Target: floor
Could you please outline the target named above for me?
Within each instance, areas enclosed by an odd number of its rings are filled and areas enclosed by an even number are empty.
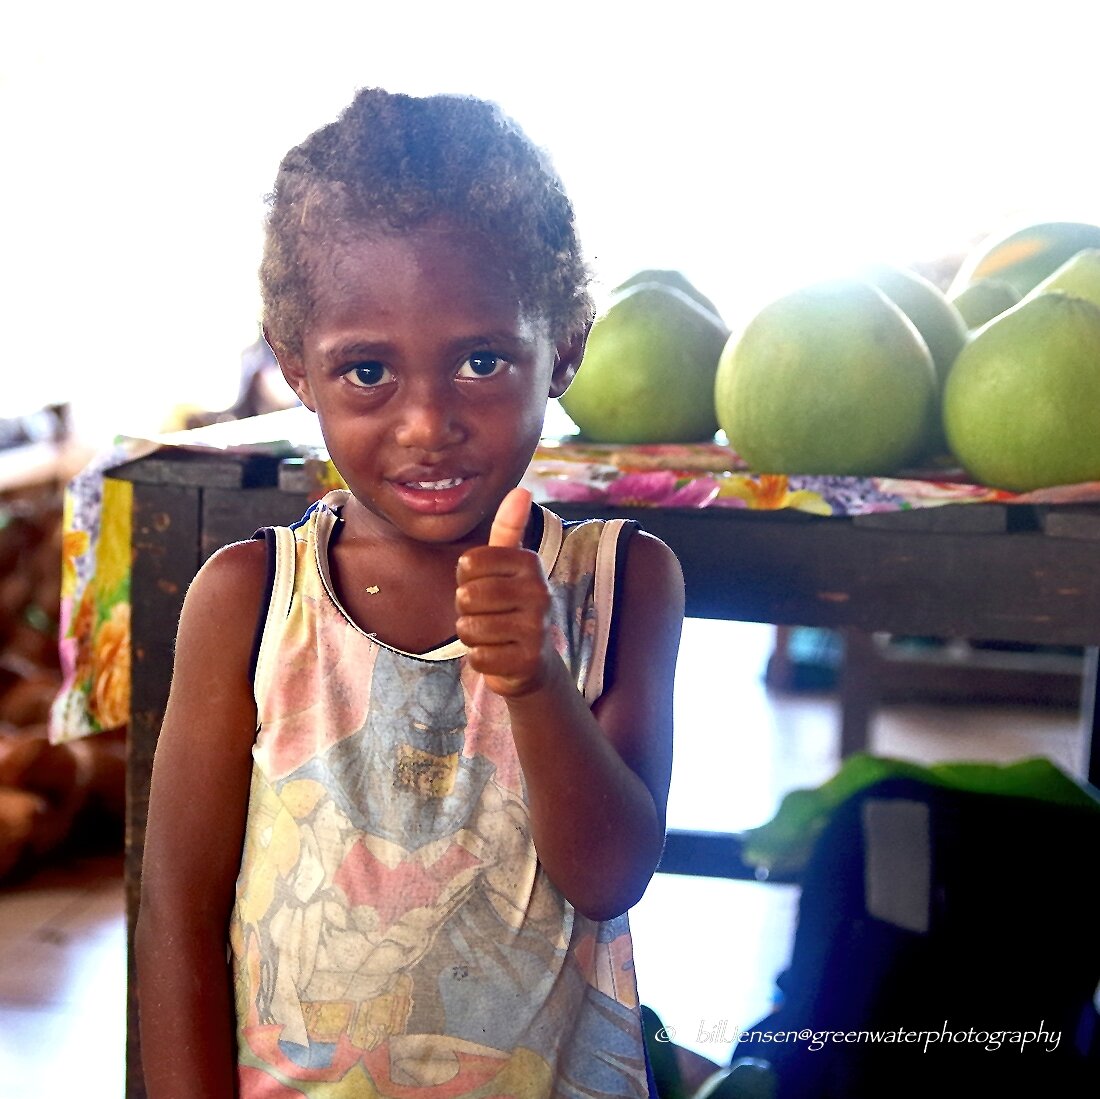
[[[125,935],[121,856],[99,855],[42,870],[29,880],[0,888],[0,1085],[4,1099],[53,1099],[77,1093],[87,1099],[122,1099],[124,1088]],[[669,809],[669,827],[734,831],[768,820],[785,791],[824,782],[837,766],[837,716],[832,696],[776,695],[766,691],[761,678],[773,639],[770,627],[733,623],[692,621],[686,626],[677,691],[677,751]],[[786,963],[798,900],[794,886],[657,875],[632,917],[641,993],[681,1044],[719,1063],[728,1059],[734,1031],[763,1017],[771,1002],[774,978]],[[884,707],[875,721],[873,751],[927,762],[948,758],[1002,760],[1043,754],[1073,773],[1080,773],[1081,744],[1074,713],[1062,709],[907,706]],[[716,703],[714,682],[725,683],[727,703]]]
[[[42,870],[31,879],[0,888],[0,1093],[7,1099],[58,1099],[79,1094],[87,1099],[121,1099],[124,1092],[125,1001],[126,993],[125,958],[126,947],[121,855],[88,856]]]

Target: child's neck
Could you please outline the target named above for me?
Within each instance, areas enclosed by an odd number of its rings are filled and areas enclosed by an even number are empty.
[[[349,522],[337,523],[329,544],[328,566],[335,593],[346,612],[361,629],[378,637],[385,644],[410,653],[429,652],[455,637],[455,573],[459,556],[469,548],[486,540],[476,536],[458,543],[434,543],[405,539],[380,537],[365,524],[355,524],[353,512]]]

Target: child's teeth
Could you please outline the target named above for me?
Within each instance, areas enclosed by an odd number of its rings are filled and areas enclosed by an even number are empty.
[[[451,478],[437,481],[423,481],[415,483],[418,488],[426,490],[441,490],[455,487],[461,483],[462,478]]]

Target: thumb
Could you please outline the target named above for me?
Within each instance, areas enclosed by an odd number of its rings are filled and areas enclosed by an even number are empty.
[[[521,547],[529,516],[532,496],[529,490],[517,486],[506,495],[499,506],[490,530],[488,545],[500,547],[517,548]]]

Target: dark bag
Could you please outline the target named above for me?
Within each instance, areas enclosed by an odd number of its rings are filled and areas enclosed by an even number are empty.
[[[894,1094],[963,1094],[963,1082],[971,1079],[996,1098],[1045,1094],[1069,1097],[1100,1096],[1100,1019],[1093,1001],[1100,981],[1100,907],[1096,899],[1100,812],[1087,808],[944,788],[908,778],[886,779],[852,796],[834,812],[806,867],[791,963],[779,980],[783,1001],[734,1049],[734,1057],[763,1057],[776,1067],[780,1099],[877,1099]]]

